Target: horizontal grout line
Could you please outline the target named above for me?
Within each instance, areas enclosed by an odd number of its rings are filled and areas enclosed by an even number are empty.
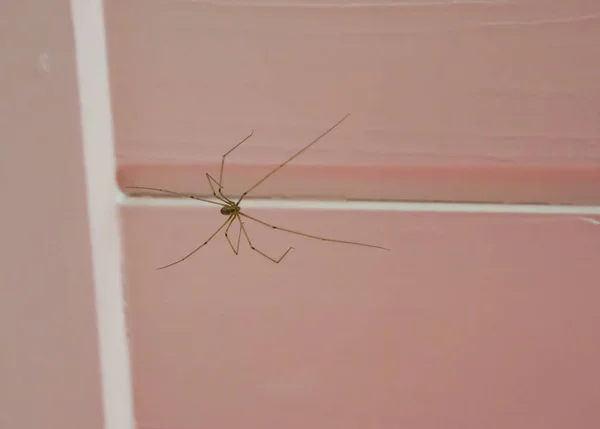
[[[345,3],[316,1],[273,1],[239,0],[235,1],[211,0],[177,0],[182,3],[195,3],[201,5],[208,5],[220,7],[240,7],[263,8],[325,8],[332,9],[337,8],[341,9],[368,8],[400,8],[460,6],[463,5],[479,5],[486,6],[507,4],[509,0],[431,0],[383,1],[366,3],[363,1],[357,1]]]
[[[374,201],[339,201],[305,200],[265,199],[256,199],[246,198],[241,206],[249,208],[260,208],[330,210],[390,211],[405,212],[447,212],[470,213],[514,213],[549,214],[600,215],[600,206],[571,206],[549,205],[521,204],[457,203],[412,202]],[[214,207],[218,209],[215,205],[200,201],[184,198],[170,198],[145,196],[141,197],[132,197],[121,193],[118,199],[119,205],[126,206],[167,207]]]

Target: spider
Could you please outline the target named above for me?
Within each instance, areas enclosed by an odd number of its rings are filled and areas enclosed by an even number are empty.
[[[160,270],[171,267],[184,261],[208,244],[219,232],[225,228],[225,236],[233,252],[238,256],[241,236],[244,235],[251,249],[273,262],[278,264],[294,248],[290,247],[277,259],[268,255],[254,246],[248,234],[242,218],[248,219],[273,229],[323,241],[355,245],[386,250],[390,249],[380,246],[351,241],[332,239],[304,233],[273,225],[258,219],[243,212],[240,204],[247,194],[256,188],[276,172],[320,140],[347,119],[350,114],[348,114],[299,151],[271,171],[242,194],[236,202],[223,194],[223,174],[226,157],[255,134],[254,130],[231,149],[222,155],[221,169],[218,181],[208,173],[205,173],[213,195],[216,201],[201,198],[191,195],[183,194],[159,188],[132,186],[124,187],[128,189],[135,189],[156,191],[201,201],[221,206],[220,213],[228,218],[209,238],[196,248],[183,257],[173,262],[158,268]],[[236,220],[239,225],[239,230],[237,242],[235,247],[228,234],[231,227]]]

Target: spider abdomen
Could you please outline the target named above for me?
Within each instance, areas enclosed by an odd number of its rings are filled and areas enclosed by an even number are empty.
[[[223,215],[229,216],[230,215],[239,212],[239,207],[238,207],[234,205],[227,205],[229,206],[225,206],[221,207],[220,212]]]

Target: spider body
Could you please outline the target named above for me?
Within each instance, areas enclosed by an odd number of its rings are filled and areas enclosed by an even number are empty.
[[[275,259],[255,247],[252,243],[242,218],[249,219],[266,227],[317,240],[347,244],[389,250],[385,247],[357,242],[325,238],[280,227],[270,224],[244,213],[239,205],[247,194],[257,187],[273,174],[306,150],[343,122],[350,115],[348,114],[314,140],[285,161],[240,195],[238,201],[233,201],[223,194],[223,174],[225,159],[229,154],[252,136],[254,131],[222,156],[220,175],[218,181],[206,172],[206,176],[214,197],[217,201],[183,194],[163,189],[146,187],[130,186],[125,188],[157,191],[173,195],[185,197],[221,206],[220,213],[227,217],[224,223],[204,242],[181,259],[164,266],[158,268],[159,270],[170,267],[186,260],[203,247],[225,227],[224,235],[236,256],[238,254],[241,236],[245,237],[251,249],[275,263],[279,263],[293,248],[289,247],[279,258]],[[235,247],[228,234],[229,230],[236,220],[239,227],[238,239]]]
[[[227,216],[234,215],[240,212],[241,208],[237,205],[234,202],[233,204],[221,207],[220,212],[223,215]]]

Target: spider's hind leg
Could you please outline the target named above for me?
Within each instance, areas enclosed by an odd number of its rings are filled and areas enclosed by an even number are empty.
[[[238,235],[237,244],[234,248],[234,246],[230,239],[228,235],[228,232],[230,228],[235,220],[235,217],[231,219],[231,220],[225,231],[225,236],[233,251],[236,256],[237,254],[238,256],[241,237],[242,233],[241,224],[240,222],[240,228],[238,232]]]
[[[249,245],[251,249],[255,251],[264,257],[275,263],[280,263],[283,258],[292,250],[295,248],[289,247],[277,260],[271,257],[255,247],[252,243],[247,232],[239,215],[237,215],[238,222],[240,223],[240,227],[247,240]]]

